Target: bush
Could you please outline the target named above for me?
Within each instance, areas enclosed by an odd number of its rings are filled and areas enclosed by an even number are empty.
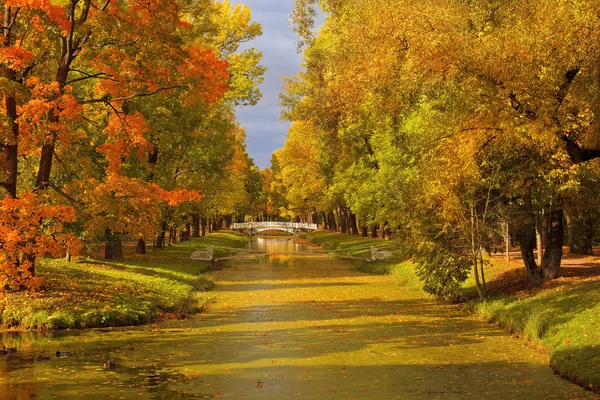
[[[417,275],[423,283],[423,289],[428,293],[443,299],[456,301],[462,298],[460,291],[463,282],[467,279],[469,270],[471,266],[470,259],[460,254],[455,254],[440,246],[435,245],[425,248],[421,248],[415,259]]]

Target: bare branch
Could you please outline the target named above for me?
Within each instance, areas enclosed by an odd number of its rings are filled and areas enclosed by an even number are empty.
[[[107,74],[103,72],[102,72],[100,73],[99,73],[91,75],[86,75],[86,76],[74,79],[71,80],[67,82],[67,84],[71,84],[77,82],[89,79],[109,79],[111,78],[107,78]]]
[[[130,96],[117,98],[112,99],[105,97],[98,99],[94,99],[84,100],[81,104],[105,103],[107,104],[113,102],[121,102],[129,100],[140,97],[146,97],[151,96],[164,91],[176,89],[182,87],[178,85],[177,86],[173,86],[162,88],[146,93],[135,94]]]

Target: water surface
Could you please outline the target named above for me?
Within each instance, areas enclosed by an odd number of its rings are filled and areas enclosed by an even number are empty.
[[[302,244],[280,239],[255,239],[254,248],[282,254],[265,260],[234,262],[232,267],[214,273],[216,300],[205,313],[187,320],[134,328],[13,335],[4,335],[1,339],[5,345],[19,347],[15,359],[0,358],[0,399],[203,399],[207,398],[306,399],[572,399],[596,398],[593,394],[556,377],[548,367],[548,357],[527,347],[520,341],[489,325],[475,321],[453,306],[442,305],[402,288],[390,276],[373,276],[356,272],[344,261],[319,257],[296,257],[285,253],[302,248]],[[40,355],[51,356],[58,350],[73,350],[74,356],[69,358],[36,359]],[[103,370],[103,363],[109,360],[119,363],[115,370]]]

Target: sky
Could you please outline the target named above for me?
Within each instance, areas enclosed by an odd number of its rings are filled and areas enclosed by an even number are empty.
[[[285,140],[289,123],[280,121],[279,93],[281,92],[282,76],[292,76],[301,70],[302,55],[296,53],[296,45],[298,38],[292,30],[290,25],[289,16],[292,12],[294,0],[232,0],[230,4],[247,4],[252,11],[252,19],[262,24],[264,34],[250,43],[249,47],[254,47],[263,52],[263,59],[261,64],[268,69],[264,77],[264,81],[260,86],[262,98],[256,106],[241,108],[237,110],[237,118],[246,129],[248,152],[260,169],[270,167],[270,161],[273,151],[282,147]]]

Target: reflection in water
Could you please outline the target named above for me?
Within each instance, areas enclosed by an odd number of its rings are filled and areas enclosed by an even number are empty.
[[[310,242],[306,242],[290,237],[278,237],[272,238],[256,237],[251,240],[249,247],[250,250],[254,250],[265,251],[270,254],[281,254],[303,252],[312,252],[310,253],[324,252],[320,248],[310,244]]]

